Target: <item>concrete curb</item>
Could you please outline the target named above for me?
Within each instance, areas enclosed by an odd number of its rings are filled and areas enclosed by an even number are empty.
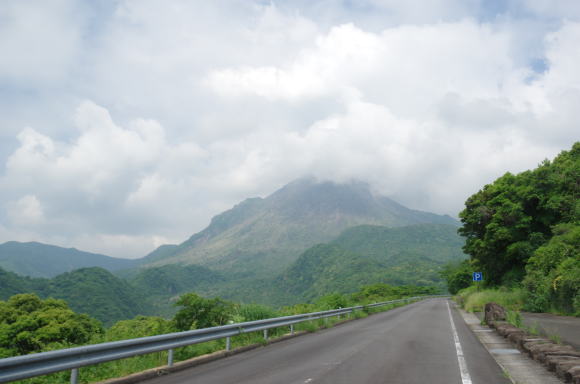
[[[456,307],[456,309],[460,314],[470,329],[493,358],[502,369],[511,382],[515,384],[560,384],[563,382],[552,373],[547,371],[540,363],[531,359],[516,349],[514,349],[512,344],[486,325],[482,325],[480,320],[473,314]]]
[[[501,336],[507,339],[519,349],[533,359],[543,364],[547,370],[555,373],[559,378],[567,383],[580,384],[580,352],[571,346],[563,344],[557,344],[551,340],[545,338],[532,335],[523,330],[503,321],[493,321],[488,325],[497,331]]]

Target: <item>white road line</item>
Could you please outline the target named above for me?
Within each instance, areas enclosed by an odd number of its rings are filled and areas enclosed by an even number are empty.
[[[446,303],[447,305],[453,336],[459,365],[462,382],[462,384],[472,384],[471,378],[466,364],[462,349],[456,329],[452,316],[448,300]]]

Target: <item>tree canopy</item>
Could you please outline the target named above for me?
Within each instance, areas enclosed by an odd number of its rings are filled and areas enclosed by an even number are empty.
[[[200,296],[194,293],[188,293],[181,296],[175,305],[182,307],[175,315],[173,320],[176,329],[180,331],[217,326],[226,324],[233,312],[233,304],[219,298],[207,299]]]
[[[33,294],[19,294],[13,296],[7,301],[0,301],[0,357],[4,357],[25,354],[87,343],[94,334],[102,333],[103,329],[100,323],[86,315],[73,312],[64,301],[51,298],[44,300]]]
[[[535,169],[515,175],[507,173],[467,199],[465,208],[459,215],[463,225],[458,232],[467,239],[463,250],[469,254],[474,265],[483,271],[488,285],[514,285],[524,280],[538,311],[553,304],[566,311],[572,311],[574,301],[578,294],[578,265],[580,258],[577,233],[580,223],[580,142],[576,142],[571,150],[561,152],[553,161],[545,160]],[[578,305],[575,310],[580,311]]]

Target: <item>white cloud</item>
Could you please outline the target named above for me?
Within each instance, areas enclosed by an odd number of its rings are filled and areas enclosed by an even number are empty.
[[[13,225],[20,227],[27,228],[41,224],[45,221],[42,205],[36,196],[32,195],[27,195],[14,202],[10,202],[8,205],[8,217]]]
[[[396,112],[411,115],[428,111],[440,98],[451,92],[457,92],[468,98],[477,97],[481,98],[498,97],[511,77],[519,73],[512,62],[508,36],[471,20],[466,20],[458,23],[417,26],[405,26],[388,29],[378,34],[366,32],[351,24],[333,27],[328,34],[317,37],[315,48],[302,50],[293,62],[281,67],[254,67],[228,68],[212,71],[206,80],[206,84],[221,95],[238,97],[252,94],[269,99],[307,100],[316,97],[346,93],[357,90],[371,101],[387,105]]]
[[[465,198],[506,171],[525,170],[569,147],[577,137],[577,111],[580,104],[580,52],[576,47],[580,34],[573,2],[563,2],[547,11],[545,1],[521,2],[514,0],[495,10],[481,1],[439,0],[418,7],[406,1],[374,0],[352,3],[331,0],[323,3],[300,1],[269,3],[253,2],[123,1],[103,7],[62,0],[52,3],[10,1],[0,11],[7,22],[0,27],[0,47],[7,58],[0,63],[0,81],[11,86],[0,91],[0,159],[5,167],[0,174],[0,240],[37,240],[121,256],[141,256],[161,242],[178,242],[207,225],[211,216],[250,196],[265,195],[293,179],[308,174],[339,181],[361,179],[409,206],[454,215],[460,210]],[[531,61],[545,59],[545,72],[531,67]]]
[[[5,0],[0,8],[0,50],[3,54],[0,63],[0,79],[4,82],[12,82],[33,87],[39,83],[53,85],[58,82],[64,80],[69,71],[73,70],[72,64],[79,52],[82,32],[81,17],[82,10],[75,1],[67,0],[60,0],[48,2],[37,0],[23,2],[16,0]]]

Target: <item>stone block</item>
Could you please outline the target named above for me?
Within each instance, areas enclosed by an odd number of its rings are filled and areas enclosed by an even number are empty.
[[[495,321],[502,320],[506,320],[506,313],[505,309],[498,304],[494,303],[486,303],[484,310],[485,312],[484,316],[484,320],[487,325]]]

